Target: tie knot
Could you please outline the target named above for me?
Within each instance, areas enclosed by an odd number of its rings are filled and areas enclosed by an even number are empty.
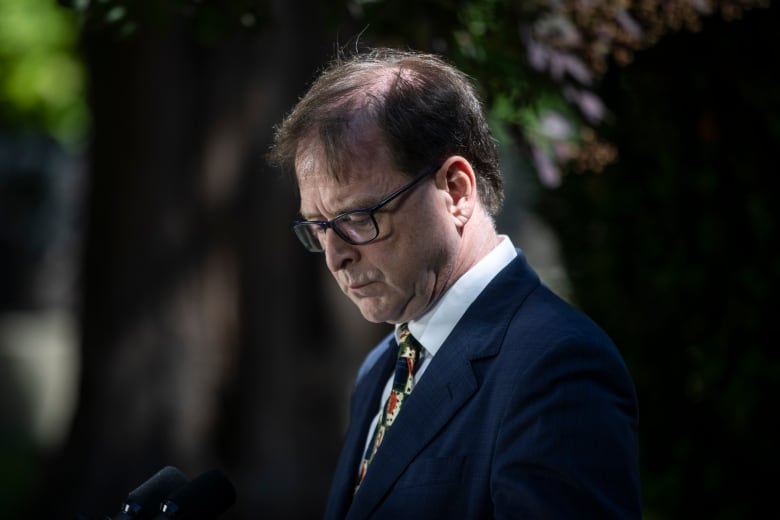
[[[418,341],[414,337],[409,330],[407,323],[402,323],[399,328],[399,349],[398,356],[401,357],[410,358],[415,360],[418,359],[422,347]]]

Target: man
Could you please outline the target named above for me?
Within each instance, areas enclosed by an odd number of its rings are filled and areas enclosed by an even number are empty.
[[[369,321],[396,324],[396,330],[369,353],[359,372],[352,395],[350,424],[337,466],[325,514],[326,519],[389,518],[640,518],[637,442],[637,404],[633,385],[615,345],[594,323],[550,292],[540,281],[507,236],[497,234],[493,219],[504,197],[495,144],[471,80],[437,56],[383,49],[337,60],[322,73],[277,130],[270,159],[295,171],[300,195],[300,219],[293,228],[307,250],[320,253],[340,287]]]

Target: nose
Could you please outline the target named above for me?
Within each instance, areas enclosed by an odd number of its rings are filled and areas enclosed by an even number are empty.
[[[332,229],[327,229],[322,238],[322,243],[326,260],[326,264],[331,272],[335,272],[345,268],[351,263],[359,260],[359,252],[357,246],[348,243],[338,236]]]

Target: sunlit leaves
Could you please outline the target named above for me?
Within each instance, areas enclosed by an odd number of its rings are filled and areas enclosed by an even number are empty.
[[[87,111],[84,100],[84,69],[75,52],[78,27],[72,13],[49,0],[0,0],[0,119],[7,125],[15,125],[49,133],[66,143],[74,143],[83,138],[87,124]]]
[[[768,0],[608,0],[596,2],[577,0],[554,1],[550,0],[473,0],[462,3],[459,10],[462,27],[454,30],[455,40],[467,68],[469,61],[477,62],[481,81],[487,76],[489,93],[494,103],[502,104],[496,110],[499,119],[519,127],[517,135],[524,135],[542,183],[551,187],[559,185],[564,171],[600,171],[618,157],[616,148],[598,137],[597,127],[609,118],[609,110],[597,94],[599,81],[610,66],[624,66],[632,61],[634,52],[652,45],[667,32],[681,30],[699,30],[703,16],[719,11],[726,20],[734,18],[747,9],[768,5]],[[568,120],[567,126],[577,130],[561,135],[548,132],[549,122]],[[517,92],[517,77],[531,78],[530,84],[538,88]],[[491,68],[490,61],[498,61],[503,66]],[[549,105],[551,97],[557,98],[554,108]]]

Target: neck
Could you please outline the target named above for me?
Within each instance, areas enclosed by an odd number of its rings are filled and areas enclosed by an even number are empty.
[[[446,284],[447,288],[498,246],[501,240],[496,231],[491,217],[480,208],[471,217],[462,228],[460,247],[452,267],[452,271]]]

